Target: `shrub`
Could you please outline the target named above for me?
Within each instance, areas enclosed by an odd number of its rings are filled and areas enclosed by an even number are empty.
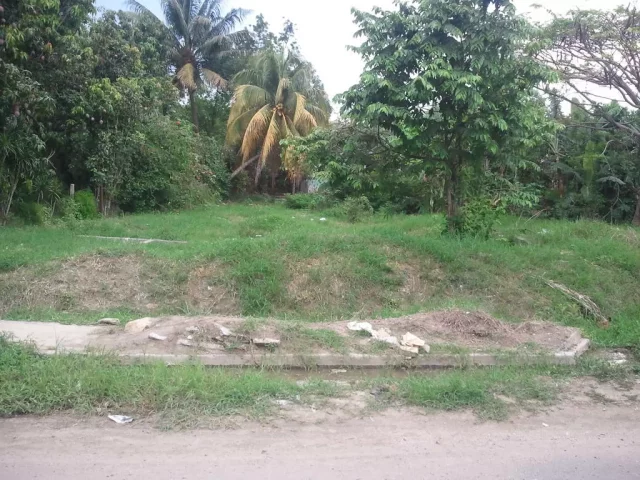
[[[498,217],[502,211],[494,206],[490,198],[483,197],[470,200],[461,208],[460,213],[453,221],[455,233],[465,236],[479,237],[487,240],[493,231],[493,230]]]
[[[319,208],[322,204],[326,202],[324,196],[320,194],[308,193],[301,193],[297,194],[290,194],[285,196],[285,207],[293,209],[312,209]]]
[[[363,196],[355,197],[347,198],[343,203],[341,208],[348,221],[352,223],[356,223],[373,214],[373,209],[367,197]]]
[[[17,217],[24,221],[24,223],[32,225],[42,225],[46,223],[47,217],[47,213],[43,205],[35,202],[23,202],[17,205],[16,212]]]
[[[93,193],[89,190],[82,190],[77,192],[73,198],[74,202],[77,207],[77,213],[76,217],[79,217],[81,219],[91,219],[99,217],[96,201]]]
[[[56,208],[55,213],[59,216],[65,221],[71,221],[78,220],[82,219],[81,215],[79,211],[78,205],[73,198],[68,196],[65,196],[60,198],[56,204]]]

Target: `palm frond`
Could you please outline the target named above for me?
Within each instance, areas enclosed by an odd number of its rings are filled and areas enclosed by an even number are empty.
[[[257,108],[250,109],[232,118],[230,117],[227,125],[227,129],[225,141],[226,144],[232,146],[240,146],[249,123],[253,117],[261,107]]]
[[[153,12],[139,2],[135,0],[126,0],[126,4],[130,10],[134,11],[136,13],[141,14],[150,15],[151,17],[158,18]]]
[[[210,18],[219,18],[221,11],[221,0],[204,0],[198,12],[198,16],[204,16]]]
[[[244,19],[251,11],[240,8],[235,8],[227,12],[221,19],[219,16],[216,18],[217,22],[212,26],[212,33],[216,35],[227,35],[233,32],[239,24],[241,24]]]
[[[201,71],[204,78],[207,84],[212,87],[218,89],[225,89],[228,82],[221,76],[217,73],[211,70],[206,68],[202,68]]]
[[[233,96],[229,122],[232,122],[234,117],[240,115],[247,110],[272,104],[272,98],[266,90],[254,85],[241,85],[236,88]]]
[[[326,125],[329,120],[329,114],[326,110],[315,105],[307,104],[305,106],[307,111],[312,115],[318,125]]]
[[[183,13],[183,9],[178,0],[162,0],[161,3],[165,18],[170,27],[176,36],[184,39],[185,46],[191,47],[190,42],[188,19],[186,19]]]
[[[286,125],[275,111],[271,116],[271,120],[269,124],[269,128],[264,136],[260,159],[260,163],[264,165],[274,149],[279,143],[283,136]],[[284,129],[281,125],[284,123]]]
[[[268,125],[271,130],[270,124],[274,122],[273,118],[276,117],[271,108],[265,105],[254,115],[248,125],[244,134],[240,152],[243,158],[243,161],[246,161],[259,149],[260,145],[265,143],[268,136]]]
[[[195,76],[195,69],[192,63],[185,63],[176,73],[176,77],[181,86],[188,89],[188,90],[193,91],[197,88]]]

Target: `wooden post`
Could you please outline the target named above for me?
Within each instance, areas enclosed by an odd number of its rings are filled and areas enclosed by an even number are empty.
[[[74,197],[75,191],[75,184],[70,184],[69,189],[69,193],[71,197]]]

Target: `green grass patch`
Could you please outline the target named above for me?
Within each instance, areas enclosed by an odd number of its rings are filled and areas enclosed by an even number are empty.
[[[116,357],[105,355],[65,355],[43,356],[27,345],[8,342],[6,338],[0,337],[0,416],[23,414],[44,414],[70,410],[80,413],[113,413],[135,415],[158,414],[186,426],[196,425],[201,417],[239,414],[257,416],[268,413],[275,399],[293,399],[300,395],[330,395],[335,389],[317,381],[301,387],[290,380],[257,370],[229,370],[210,368],[195,364],[169,367],[161,363],[135,366],[122,366]]]
[[[107,355],[40,355],[29,345],[10,342],[0,335],[0,416],[27,414],[46,414],[68,411],[83,414],[124,414],[136,416],[157,415],[160,424],[169,427],[189,427],[207,424],[208,418],[232,415],[259,417],[270,413],[276,400],[285,399],[303,404],[344,395],[345,388],[325,379],[330,373],[310,372],[311,379],[299,384],[283,370],[228,370],[191,364],[170,367],[160,363],[132,366],[121,365],[116,357]],[[450,370],[438,372],[413,372],[405,377],[380,376],[354,382],[353,389],[368,388],[375,392],[376,405],[383,407],[390,405],[415,405],[431,410],[472,410],[482,419],[502,420],[517,409],[535,410],[553,403],[566,380],[585,376],[632,385],[640,371],[635,365],[623,368],[592,359],[585,359],[575,368],[556,366],[529,366]],[[316,334],[311,334],[312,341],[337,347],[332,336],[321,330]],[[309,337],[309,332],[303,330],[302,337]]]
[[[182,212],[145,214],[78,222],[72,227],[5,227],[0,238],[0,297],[16,300],[0,304],[0,316],[45,320],[53,317],[82,322],[84,316],[96,318],[91,309],[82,308],[83,298],[58,298],[53,302],[33,306],[17,297],[31,281],[5,292],[1,289],[23,268],[32,269],[39,280],[55,279],[52,264],[64,270],[68,262],[87,257],[143,258],[141,282],[159,288],[143,291],[159,309],[146,309],[147,302],[126,302],[93,311],[124,310],[145,316],[152,314],[228,313],[309,321],[401,315],[431,308],[478,308],[505,320],[542,319],[579,327],[598,345],[637,348],[640,343],[640,230],[627,226],[614,226],[599,222],[504,218],[491,239],[455,238],[441,235],[443,219],[438,215],[370,217],[354,225],[322,211],[287,209],[283,204],[262,202],[222,205]],[[600,329],[593,320],[582,315],[579,306],[545,284],[548,278],[591,297],[612,320],[610,329]],[[213,292],[194,301],[174,295],[188,287],[193,269],[211,269],[207,281]],[[88,238],[80,235],[120,236],[187,240],[187,244],[138,244]],[[109,291],[98,290],[91,298],[113,298]],[[108,269],[95,271],[96,278],[109,277]]]

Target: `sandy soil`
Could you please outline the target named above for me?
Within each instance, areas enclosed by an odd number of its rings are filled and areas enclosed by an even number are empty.
[[[569,402],[545,414],[524,416],[502,423],[478,423],[470,413],[424,415],[412,410],[393,410],[371,416],[328,419],[318,423],[301,422],[290,418],[263,424],[245,422],[232,429],[165,432],[153,429],[147,424],[117,425],[103,418],[80,419],[67,417],[0,419],[0,478],[10,480],[42,479],[57,480],[151,478],[155,480],[198,479],[322,480],[331,479],[435,479],[463,480],[486,479],[540,480],[595,479],[619,480],[640,479],[640,412],[634,404],[604,406],[596,403]]]

